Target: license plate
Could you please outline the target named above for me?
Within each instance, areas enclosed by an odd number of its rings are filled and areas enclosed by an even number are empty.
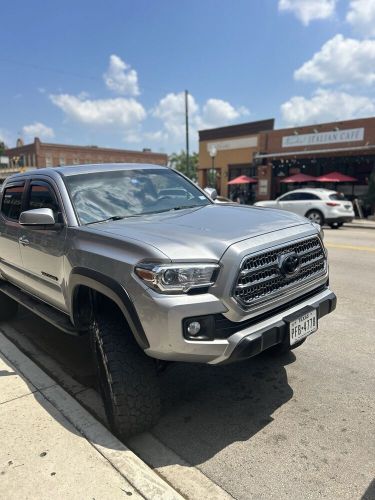
[[[290,345],[293,345],[317,330],[318,326],[317,317],[317,313],[315,309],[304,314],[297,319],[290,322]]]

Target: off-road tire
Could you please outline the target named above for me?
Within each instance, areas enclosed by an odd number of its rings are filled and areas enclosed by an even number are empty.
[[[305,216],[307,218],[313,222],[315,222],[323,226],[324,222],[324,217],[322,213],[319,210],[313,209],[307,212]]]
[[[91,321],[90,334],[91,344],[100,391],[103,398],[106,413],[110,427],[114,434],[123,439],[127,437],[149,429],[158,421],[160,414],[160,392],[155,361],[144,354],[134,339],[126,323],[120,314],[113,314],[109,313],[100,313]]]
[[[306,338],[291,346],[290,347],[289,343],[283,342],[275,345],[268,349],[267,350],[266,352],[273,356],[281,356],[285,354],[290,351],[295,349],[302,345],[305,342]]]
[[[4,293],[0,293],[0,321],[6,321],[12,319],[17,314],[18,310],[18,303],[14,300],[5,294]]]

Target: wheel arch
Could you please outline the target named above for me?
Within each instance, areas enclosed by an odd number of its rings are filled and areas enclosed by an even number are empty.
[[[78,267],[72,269],[69,283],[71,302],[70,306],[71,316],[71,320],[75,326],[81,325],[87,318],[86,312],[91,311],[95,304],[96,297],[99,293],[113,302],[119,309],[122,313],[135,339],[140,347],[144,350],[150,346],[133,303],[129,295],[123,286],[115,280],[95,270]]]

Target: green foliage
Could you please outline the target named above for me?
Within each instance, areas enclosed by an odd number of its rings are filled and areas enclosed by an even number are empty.
[[[191,179],[196,182],[197,178],[198,153],[193,153],[189,155],[189,167],[187,166],[186,155],[186,151],[182,151],[179,153],[174,153],[169,156],[169,166],[174,169],[182,173]]]
[[[4,142],[0,141],[0,156],[6,155],[5,154],[5,152],[6,146]]]

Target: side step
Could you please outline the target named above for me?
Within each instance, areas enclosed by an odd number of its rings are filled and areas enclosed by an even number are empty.
[[[29,310],[42,318],[57,328],[71,335],[79,335],[85,333],[85,331],[79,331],[71,323],[69,316],[52,307],[28,294],[17,287],[7,282],[0,280],[0,292],[4,293]]]

